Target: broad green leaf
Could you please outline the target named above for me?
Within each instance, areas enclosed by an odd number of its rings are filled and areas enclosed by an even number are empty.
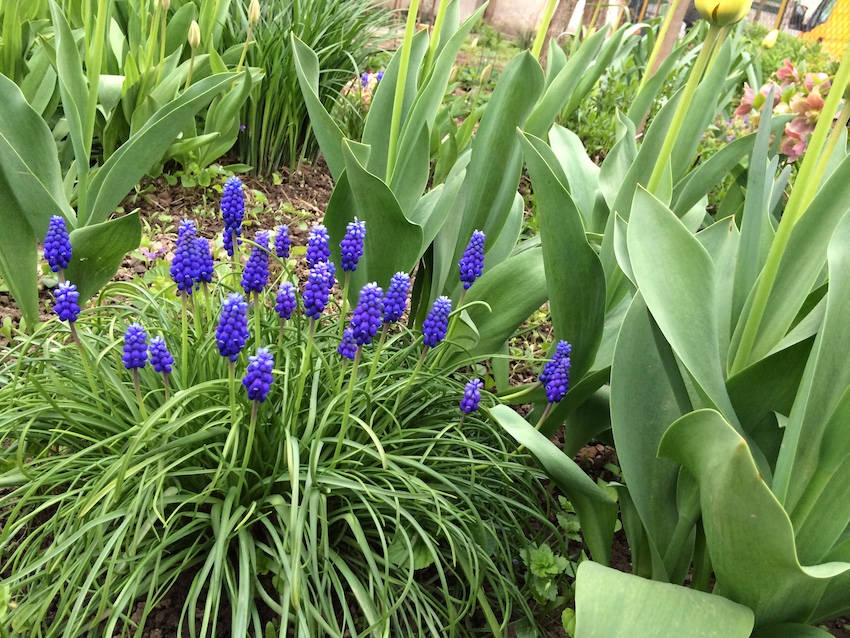
[[[454,165],[445,182],[427,192],[419,201],[410,216],[410,221],[423,227],[423,244],[420,251],[424,253],[434,240],[453,207],[466,174],[465,171],[470,157],[469,153],[464,153]]]
[[[549,138],[551,147],[560,164],[566,179],[565,184],[568,188],[571,196],[583,217],[585,225],[589,231],[602,232],[604,228],[593,228],[591,224],[594,209],[599,190],[599,174],[600,170],[587,155],[586,151],[580,139],[576,134],[556,124],[549,132]]]
[[[617,116],[617,141],[600,166],[599,177],[599,188],[609,208],[613,208],[618,194],[622,185],[634,163],[638,155],[638,148],[635,140],[636,134],[635,126],[618,111]]]
[[[395,94],[402,51],[399,47],[386,69],[383,78],[376,88],[366,119],[363,132],[362,143],[370,146],[373,150],[368,167],[369,171],[383,179],[386,177],[389,150],[390,126],[394,109]],[[425,29],[415,34],[411,44],[409,69],[414,70],[420,68],[428,48],[428,34]],[[405,90],[402,108],[402,123],[405,122],[417,94],[418,73],[411,71],[405,80]]]
[[[725,386],[724,371],[719,350],[720,339],[717,313],[718,303],[715,267],[707,252],[674,214],[643,189],[639,189],[635,197],[627,240],[631,262],[638,285],[649,309],[674,351],[702,390],[716,407],[735,422],[735,417]]]
[[[708,409],[693,412],[681,418],[669,428],[661,442],[659,454],[682,464],[696,479],[699,485],[703,526],[717,581],[715,592],[753,609],[757,625],[785,622],[806,622],[812,614],[831,579],[850,569],[850,564],[837,562],[802,567],[798,560],[793,528],[787,515],[761,476],[746,442],[718,412]]]
[[[524,321],[547,300],[547,292],[543,269],[542,251],[538,248],[521,251],[486,272],[468,290],[464,303],[468,308],[468,316],[480,335],[475,346],[468,352],[457,352],[446,360],[450,363],[470,357],[477,358],[488,357],[499,352],[501,347]],[[465,334],[467,328],[457,331],[459,340],[470,339]],[[473,303],[484,301],[487,306]]]
[[[490,410],[490,414],[501,427],[536,457],[539,464],[547,474],[567,496],[575,508],[580,520],[582,533],[593,558],[600,563],[607,564],[609,560],[617,511],[616,502],[604,491],[579,467],[546,437],[508,406],[498,405]]]
[[[740,235],[732,217],[717,222],[697,233],[696,238],[709,254],[714,265],[715,298],[717,302],[715,313],[718,319],[718,351],[721,356],[721,362],[725,363],[724,359],[729,350],[733,323],[732,314],[732,305],[735,270],[741,252],[739,248]]]
[[[385,289],[391,278],[398,271],[411,272],[422,253],[422,228],[408,220],[388,186],[378,177],[368,172],[363,166],[364,162],[356,157],[348,140],[343,146],[346,165],[346,174],[352,187],[354,209],[345,211],[335,209],[331,211],[329,206],[328,215],[332,217],[328,227],[335,245],[342,239],[345,225],[356,216],[366,223],[365,253],[370,258],[363,260],[351,277],[353,291],[358,291],[366,283],[374,281]]]
[[[61,171],[52,134],[43,120],[29,105],[18,87],[4,76],[0,75],[0,168],[0,172],[9,177],[9,187],[19,200],[27,220],[36,235],[43,238],[47,231],[50,216],[55,215],[63,216],[71,229],[76,225],[75,216],[64,195]],[[6,213],[0,206],[0,215]]]
[[[657,458],[658,445],[670,424],[691,410],[691,403],[672,350],[650,314],[642,297],[638,294],[631,303],[619,333],[611,370],[611,424],[619,461],[629,492],[642,521],[655,554],[661,558],[667,551],[679,518],[676,506],[679,467],[669,460]],[[652,566],[655,574],[667,572],[661,564]]]
[[[141,239],[141,226],[138,213],[132,213],[119,218],[96,224],[91,224],[73,231],[70,236],[73,247],[73,258],[66,272],[67,278],[77,285],[81,300],[87,300],[114,277],[126,254],[140,245]]]
[[[236,142],[239,131],[239,113],[249,96],[254,85],[260,81],[261,77],[252,78],[250,71],[247,67],[243,71],[241,77],[236,80],[233,87],[224,95],[215,99],[206,114],[204,130],[205,134],[219,133],[217,140],[204,149],[198,160],[199,166],[207,166],[229,151]]]
[[[537,202],[537,211],[555,340],[567,340],[572,346],[571,360],[572,364],[571,373],[575,379],[580,379],[591,369],[602,334],[605,312],[606,288],[604,273],[598,255],[587,242],[581,215],[563,183],[559,181],[551,167],[559,164],[552,150],[540,139],[524,134],[521,139]]]
[[[12,297],[20,309],[24,319],[29,326],[34,326],[38,321],[37,252],[35,234],[27,220],[27,211],[17,198],[5,171],[0,171],[0,223],[4,229],[0,236],[0,274]],[[0,146],[0,153],[5,153],[6,149]],[[1,75],[4,81],[12,82]],[[2,116],[0,116],[0,126],[2,126]]]
[[[821,559],[838,539],[850,521],[850,507],[817,511],[821,507],[814,499],[822,490],[824,498],[831,500],[828,482],[836,482],[846,489],[849,484],[845,461],[850,457],[850,433],[846,430],[850,415],[850,370],[846,364],[846,355],[850,347],[850,333],[846,320],[850,312],[850,215],[844,215],[828,246],[829,286],[823,323],[817,336],[792,410],[788,420],[774,480],[773,489],[797,525],[807,516],[824,519],[823,525],[832,530],[815,527],[807,537],[807,545],[801,554]],[[835,476],[844,464],[844,476]],[[806,492],[806,502],[799,501]],[[799,503],[802,511],[796,510]]]
[[[661,88],[676,65],[680,64],[682,55],[687,49],[687,45],[683,43],[667,56],[652,76],[640,90],[628,109],[627,116],[636,128],[640,126],[646,117]]]
[[[345,163],[342,146],[343,134],[336,122],[326,110],[318,94],[319,74],[320,73],[318,56],[292,32],[291,36],[295,68],[310,118],[310,123],[332,176],[335,183],[338,182],[345,167]]]
[[[57,71],[64,115],[68,123],[70,137],[78,165],[88,166],[91,140],[84,137],[87,126],[87,106],[89,95],[89,89],[79,52],[79,48],[63,11],[55,2],[51,0],[50,10],[55,33],[57,60]]]
[[[576,638],[611,638],[615,637],[648,638],[749,638],[754,622],[753,611],[720,596],[697,591],[682,586],[656,582],[618,571],[591,561],[583,561],[577,570],[576,591]]]
[[[772,349],[785,335],[822,271],[826,259],[823,247],[827,245],[839,222],[850,208],[850,157],[847,157],[817,193],[812,202],[795,225],[781,260],[752,350],[750,361],[756,360]]]
[[[163,153],[198,112],[234,81],[234,73],[215,74],[194,84],[176,99],[159,109],[142,128],[118,149],[97,172],[89,187],[87,224],[96,224],[106,220],[115,208],[151,166],[162,158]]]
[[[421,198],[428,183],[430,170],[429,133],[428,123],[423,123],[418,136],[404,141],[408,144],[403,147],[399,157],[389,185],[403,211],[409,218]]]
[[[751,638],[830,638],[832,635],[828,631],[809,625],[790,623],[781,623],[757,628],[753,633]]]

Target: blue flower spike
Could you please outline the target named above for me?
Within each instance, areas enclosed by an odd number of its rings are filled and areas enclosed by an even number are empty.
[[[227,180],[224,186],[221,202],[221,210],[225,227],[223,233],[224,246],[229,256],[233,258],[235,249],[240,242],[237,238],[241,236],[245,205],[245,201],[242,181],[238,177],[234,176]],[[234,247],[234,239],[237,245]]]
[[[399,321],[406,311],[411,282],[410,276],[406,273],[402,272],[398,272],[393,276],[391,280],[383,301],[384,323],[393,323]]]
[[[148,348],[149,357],[151,365],[156,372],[162,375],[165,388],[165,395],[167,401],[169,397],[169,375],[172,371],[174,362],[174,358],[169,351],[163,337],[159,336],[151,339]]]
[[[466,384],[464,394],[460,402],[460,410],[466,414],[472,413],[478,409],[481,399],[481,390],[484,384],[482,380],[476,378],[470,381]]]
[[[148,360],[147,343],[147,335],[141,325],[137,323],[133,323],[125,330],[122,360],[126,369],[131,370],[136,370],[145,366]]]
[[[369,345],[383,324],[383,291],[375,282],[367,284],[361,291],[358,304],[354,311],[350,324],[353,338],[358,346]]]
[[[320,223],[312,228],[308,236],[308,244],[306,252],[306,257],[309,268],[314,268],[317,264],[328,261],[330,257],[329,240],[329,236],[326,227]]]
[[[198,282],[204,285],[205,292],[207,290],[206,285],[212,282],[214,271],[214,262],[208,239],[199,237],[194,240],[195,250],[199,257]]]
[[[276,297],[276,302],[275,309],[281,320],[289,320],[297,306],[295,286],[289,282],[284,282],[280,287]]]
[[[337,351],[343,358],[354,361],[358,347],[354,339],[352,328],[346,328],[343,334],[342,340]]]
[[[222,303],[222,308],[219,323],[216,329],[216,335],[217,345],[221,356],[228,358],[232,364],[236,361],[249,336],[248,329],[247,315],[248,305],[240,293],[231,293]]]
[[[69,264],[72,257],[72,248],[65,220],[60,216],[51,216],[49,223],[49,227],[44,242],[44,256],[48,263],[52,271],[60,273],[60,280],[64,279],[62,272]]]
[[[570,358],[571,346],[567,341],[561,340],[556,347],[556,351],[552,359],[544,366],[543,370],[539,376],[540,380],[544,385],[548,402],[551,404],[557,403],[564,398],[569,388],[569,376],[571,364]]]
[[[274,365],[274,361],[273,357],[266,348],[259,348],[256,355],[250,356],[246,374],[243,379],[242,382],[247,391],[249,399],[256,402],[264,402],[269,394],[273,378],[272,372]]]
[[[274,245],[276,256],[281,259],[288,259],[290,255],[291,245],[291,241],[288,229],[286,226],[280,225],[275,230]]]
[[[434,348],[445,338],[448,328],[449,318],[452,308],[452,302],[447,296],[441,296],[436,299],[424,322],[422,328],[424,344],[428,347]]]
[[[346,272],[352,272],[356,270],[358,262],[363,255],[366,230],[365,222],[359,220],[355,217],[353,222],[351,222],[347,225],[345,234],[340,244],[342,269]]]
[[[72,325],[77,319],[81,310],[78,303],[79,299],[79,294],[76,285],[66,282],[59,283],[54,292],[55,296],[55,302],[54,309],[56,313],[61,321],[67,321]]]
[[[190,295],[199,286],[203,261],[203,257],[200,251],[200,247],[197,241],[197,232],[193,221],[183,220],[179,224],[177,245],[170,269],[170,274],[180,293],[184,295]]]
[[[319,262],[310,271],[303,296],[305,311],[306,316],[312,320],[318,320],[327,305],[330,293],[335,281],[334,277],[335,271],[334,265],[330,262]]]
[[[485,234],[479,230],[475,230],[459,262],[460,279],[463,283],[464,290],[468,290],[476,280],[483,272],[484,264]]]
[[[249,258],[244,270],[242,280],[242,286],[248,296],[253,292],[258,297],[267,283],[269,276],[269,233],[266,231],[259,231],[254,239],[257,245],[252,248]]]

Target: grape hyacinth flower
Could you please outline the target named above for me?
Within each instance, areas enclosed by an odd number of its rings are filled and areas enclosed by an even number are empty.
[[[273,357],[266,348],[258,348],[256,356],[249,356],[249,362],[246,374],[242,381],[247,391],[249,399],[258,402],[264,402],[268,395],[273,380],[272,371],[274,364]]]
[[[60,282],[55,290],[55,304],[54,309],[60,320],[72,323],[76,321],[81,310],[78,304],[79,296],[76,285],[66,282]]]
[[[147,346],[147,336],[142,326],[137,323],[133,323],[127,329],[124,336],[124,342],[122,360],[126,369],[133,370],[144,367],[148,359]]]
[[[544,384],[548,402],[551,404],[556,403],[563,399],[569,388],[569,375],[571,363],[570,358],[571,347],[568,342],[561,340],[558,344],[555,355],[551,361],[547,363],[540,377]]]
[[[164,338],[160,336],[151,339],[148,348],[150,362],[155,371],[164,375],[168,375],[173,369],[174,358],[168,350]]]
[[[303,296],[305,311],[306,316],[313,320],[318,320],[328,302],[330,292],[334,284],[334,280],[335,266],[330,262],[319,262],[310,271]]]
[[[463,283],[464,290],[468,290],[474,282],[483,273],[484,262],[485,234],[479,230],[475,230],[459,262],[460,275],[460,279]]]
[[[244,271],[242,279],[242,286],[248,296],[253,292],[259,295],[267,283],[269,276],[269,269],[268,265],[269,255],[268,251],[269,243],[269,235],[267,231],[259,231],[254,239],[257,246],[253,247]]]
[[[345,358],[353,361],[355,358],[358,345],[355,342],[353,332],[351,328],[346,328],[343,334],[342,340],[336,352]]]
[[[179,225],[177,245],[170,269],[170,273],[180,292],[185,295],[191,295],[194,289],[198,287],[199,283],[202,264],[202,256],[198,250],[199,246],[196,242],[196,230],[193,222],[185,219]]]
[[[296,295],[296,291],[294,285],[289,282],[284,282],[280,287],[276,297],[276,302],[275,309],[281,320],[289,320],[297,306]]]
[[[306,252],[306,257],[309,268],[312,268],[319,263],[326,262],[330,259],[329,236],[326,227],[320,224],[311,228],[308,238],[308,244]]]
[[[225,226],[223,234],[224,246],[229,256],[233,257],[235,249],[234,240],[239,244],[238,238],[241,234],[245,205],[242,181],[238,177],[234,176],[227,180],[224,187],[221,202],[221,210]]]
[[[49,226],[44,243],[44,256],[53,272],[59,272],[68,267],[72,256],[72,249],[67,228],[66,223],[63,217],[54,215],[50,218]]]
[[[361,291],[358,304],[354,311],[350,324],[353,338],[358,346],[369,345],[382,324],[383,304],[383,291],[375,282],[367,284]]]
[[[452,309],[452,302],[447,296],[441,296],[436,299],[423,324],[422,330],[424,339],[424,344],[429,347],[435,347],[445,338],[448,328],[449,316]]]
[[[214,262],[209,243],[206,238],[199,237],[194,240],[195,250],[199,258],[199,264],[197,281],[202,284],[208,284],[212,282],[214,271]]]
[[[408,274],[403,272],[398,272],[392,278],[383,300],[383,319],[384,323],[392,323],[400,320],[406,310],[407,300],[410,288],[411,280]]]
[[[291,240],[289,236],[288,228],[282,225],[277,227],[275,231],[274,244],[276,254],[279,259],[288,259],[290,255],[291,244]]]
[[[346,228],[346,232],[343,239],[340,244],[342,269],[347,272],[351,272],[355,271],[360,258],[363,256],[365,236],[366,231],[365,222],[359,221],[356,216],[353,222],[349,223]]]
[[[231,293],[222,303],[222,308],[219,323],[216,329],[216,338],[219,351],[222,357],[227,357],[232,362],[236,361],[249,336],[247,321],[247,315],[248,305],[240,293]]]
[[[464,394],[460,402],[460,410],[466,414],[472,413],[478,409],[481,398],[481,390],[484,384],[481,380],[476,378],[470,381],[466,384]]]

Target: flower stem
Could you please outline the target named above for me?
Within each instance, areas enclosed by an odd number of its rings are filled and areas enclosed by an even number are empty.
[[[386,181],[389,183],[394,171],[398,152],[398,144],[401,125],[402,110],[404,101],[405,87],[408,74],[412,45],[419,5],[419,0],[411,0],[409,8],[402,47],[402,51],[398,75],[396,80],[396,84],[389,139]]]
[[[426,77],[430,70],[435,57],[436,50],[439,43],[440,36],[449,0],[440,0],[436,15],[433,29],[430,38],[429,47],[425,61],[422,67],[422,80]]]
[[[146,421],[148,417],[144,402],[142,397],[138,368],[133,368],[133,382],[138,403],[142,419]]]
[[[371,386],[377,367],[381,351],[388,334],[389,324],[385,322],[373,357],[373,360],[368,377],[365,389],[366,394],[371,390]]]
[[[412,384],[415,378],[421,369],[427,354],[430,348],[429,346],[425,345],[422,353],[416,365],[407,382],[397,397],[394,411],[397,412],[399,406]]]
[[[69,322],[70,331],[79,353],[81,362],[91,390],[94,397],[98,397],[99,393],[89,366],[87,353],[85,351],[76,329],[74,322]]]
[[[511,394],[498,397],[500,401],[505,402],[509,402],[517,398],[521,397],[542,386],[542,382],[538,382],[529,386],[517,392]]]
[[[314,341],[314,337],[316,325],[316,319],[311,319],[309,328],[308,337],[302,361],[301,369],[299,375],[297,390],[295,396],[295,407],[296,415],[300,408],[302,401],[302,397],[306,381],[306,377],[309,372],[310,367],[310,362]]]
[[[456,310],[452,313],[446,335],[445,340],[449,342],[455,331],[456,325],[459,319],[461,309],[462,309],[467,291],[465,287],[461,292]],[[429,369],[434,370],[441,362],[447,349],[445,346],[438,354],[434,361],[433,361]]]
[[[184,291],[181,295],[182,333],[182,340],[181,380],[181,388],[185,390],[188,386],[188,303],[187,295]]]
[[[665,37],[668,31],[680,0],[672,0],[668,5],[667,12],[657,35],[653,49],[647,62],[646,68],[639,84],[638,91],[642,89],[646,83],[652,76],[656,60],[663,45]]]
[[[341,451],[347,428],[349,419],[349,414],[360,361],[362,352],[362,346],[358,346],[352,368],[345,403],[338,439],[331,465],[334,466],[338,460]]]
[[[254,291],[254,318],[255,340],[256,348],[259,349],[261,345],[261,330],[262,308],[259,292]]]
[[[229,360],[228,365],[228,375],[231,421],[231,433],[235,432],[237,425],[236,387],[235,372],[235,362]],[[234,454],[232,462],[235,462],[236,456],[238,452],[238,445],[234,444],[233,448]]]
[[[253,402],[245,448],[243,456],[242,465],[240,470],[238,488],[241,491],[245,483],[245,476],[250,459],[255,435],[256,422],[258,411],[259,401],[255,399]]]
[[[709,60],[720,30],[716,25],[711,25],[681,96],[658,157],[647,185],[647,189],[651,194],[655,194],[669,164],[675,142],[681,129],[703,73]]]
[[[546,419],[550,413],[553,405],[550,401],[544,411],[535,427],[535,429],[539,431],[543,424]]]
[[[557,7],[559,0],[548,0],[533,46],[531,53],[535,59],[539,59],[541,54],[551,20]],[[672,0],[675,2],[678,0]]]
[[[345,274],[342,294],[342,298],[339,321],[339,335],[341,339],[344,333],[345,321],[348,306],[348,296],[350,281],[350,271],[346,271]]]

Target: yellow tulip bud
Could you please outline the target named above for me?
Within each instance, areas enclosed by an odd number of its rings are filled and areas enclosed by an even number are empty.
[[[258,0],[251,0],[248,11],[248,19],[251,24],[257,24],[260,19],[260,5]]]
[[[493,67],[493,63],[486,66],[481,75],[480,82],[482,85],[486,85],[490,79]]]
[[[695,0],[695,5],[702,18],[714,25],[721,27],[736,23],[746,17],[752,5],[752,0]]]
[[[168,10],[170,6],[170,0],[161,0],[161,6],[163,11],[168,11]]]
[[[765,37],[762,42],[762,47],[768,49],[772,48],[776,43],[778,38],[779,30],[775,29],[768,33]]]
[[[191,23],[188,34],[188,42],[191,48],[196,49],[200,45],[201,39],[201,35],[199,25],[194,19]]]

